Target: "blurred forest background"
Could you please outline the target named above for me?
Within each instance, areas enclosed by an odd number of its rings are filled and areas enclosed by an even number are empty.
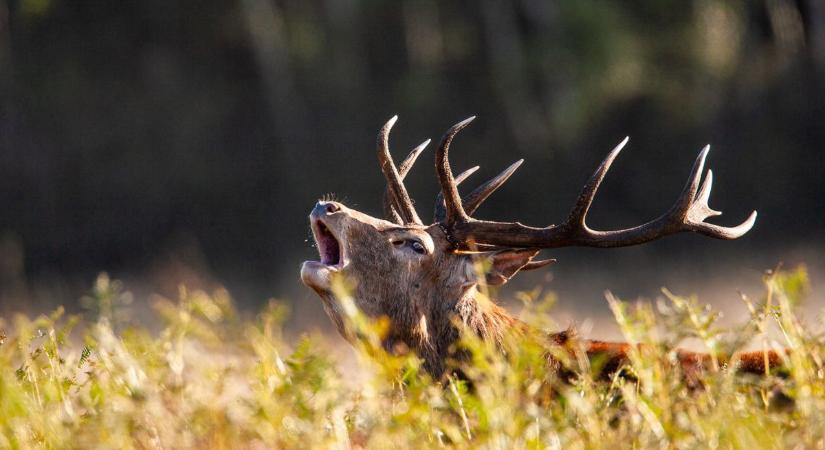
[[[317,321],[319,302],[299,285],[299,262],[316,257],[305,218],[318,197],[329,192],[364,212],[379,215],[383,180],[376,162],[374,140],[378,128],[395,113],[401,116],[390,141],[398,160],[426,137],[436,139],[453,123],[475,113],[480,118],[456,140],[452,154],[455,171],[480,163],[482,170],[465,184],[468,189],[520,157],[527,160],[517,175],[480,210],[478,216],[541,225],[562,220],[587,177],[612,147],[628,134],[632,138],[599,193],[589,223],[599,229],[645,222],[669,207],[682,187],[695,156],[706,143],[714,145],[708,161],[718,177],[710,205],[726,212],[715,223],[737,225],[754,208],[760,213],[755,230],[738,242],[721,242],[695,236],[677,236],[642,247],[617,250],[566,249],[551,253],[561,260],[550,272],[525,277],[521,286],[541,284],[559,292],[566,308],[606,310],[600,293],[609,287],[624,296],[655,296],[663,284],[681,293],[721,291],[703,299],[736,298],[735,288],[758,288],[761,271],[778,263],[808,263],[814,276],[821,266],[825,210],[825,2],[817,0],[691,1],[483,1],[272,0],[132,1],[0,0],[0,311],[41,308],[79,298],[101,270],[125,281],[129,289],[173,295],[179,282],[206,287],[223,283],[243,304],[256,308],[270,297],[287,298]],[[430,148],[406,182],[423,212],[430,211],[437,186]]]

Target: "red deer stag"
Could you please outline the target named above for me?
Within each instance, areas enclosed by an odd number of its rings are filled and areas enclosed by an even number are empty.
[[[724,227],[704,222],[706,218],[721,214],[707,206],[713,177],[710,169],[700,187],[704,164],[709,148],[705,147],[698,156],[684,189],[672,207],[658,218],[633,228],[611,231],[597,231],[586,225],[586,216],[599,186],[627,139],[613,149],[585,185],[566,220],[560,224],[537,229],[515,222],[498,222],[475,219],[471,216],[485,199],[505,182],[521,164],[520,160],[464,197],[460,196],[457,185],[475,171],[477,166],[454,177],[448,158],[449,148],[456,134],[472,121],[473,116],[451,127],[443,137],[436,154],[436,169],[442,190],[436,199],[434,224],[423,224],[403,183],[404,178],[429,141],[415,148],[399,166],[395,165],[389,151],[389,133],[397,118],[393,117],[380,130],[377,141],[378,158],[387,183],[384,204],[387,220],[372,217],[333,201],[318,201],[309,217],[321,261],[304,262],[301,271],[302,281],[321,296],[325,310],[343,336],[347,336],[341,305],[332,292],[333,278],[342,276],[354,282],[353,298],[358,308],[368,316],[389,318],[389,329],[383,343],[387,349],[410,348],[422,359],[426,370],[437,378],[444,374],[446,361],[461,333],[454,321],[459,321],[484,339],[500,340],[506,331],[523,325],[501,308],[481,296],[476,286],[481,283],[503,285],[519,271],[536,269],[550,264],[555,260],[534,260],[540,250],[567,246],[616,247],[637,245],[679,232],[693,232],[719,239],[736,239],[748,232],[755,223],[756,211],[737,227]],[[609,355],[609,366],[617,368],[626,357],[627,344],[584,341],[588,356]],[[762,371],[763,353],[741,358],[740,370]],[[683,365],[702,365],[707,355],[683,352],[679,354]],[[552,342],[561,343],[568,339],[565,332],[549,337]],[[476,273],[478,265],[488,270],[483,278]],[[772,354],[770,359],[774,364],[779,356]],[[483,264],[475,264],[479,258],[487,261]]]

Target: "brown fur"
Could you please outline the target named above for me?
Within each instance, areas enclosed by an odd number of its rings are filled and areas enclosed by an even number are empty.
[[[342,251],[342,267],[333,271],[315,262],[307,262],[302,269],[302,280],[320,295],[327,313],[342,335],[348,338],[339,302],[332,293],[332,279],[342,277],[354,286],[352,296],[358,308],[371,318],[387,317],[391,326],[383,344],[387,350],[410,349],[422,358],[425,369],[435,377],[441,377],[445,372],[447,359],[454,357],[455,344],[461,335],[456,320],[483,339],[500,343],[506,333],[521,332],[526,326],[479,293],[476,285],[490,279],[505,282],[533,259],[537,252],[522,250],[476,256],[455,252],[439,225],[400,225],[366,215],[334,202],[320,202],[310,217],[318,241],[318,223],[322,223],[334,236]],[[629,344],[595,341],[580,341],[590,359],[600,358],[604,364],[603,377],[612,374],[628,361]],[[677,357],[682,370],[691,377],[708,367],[711,359],[707,354],[680,351]],[[761,351],[738,355],[737,369],[744,372],[765,373],[764,355]],[[548,345],[567,345],[575,339],[569,331],[548,336]],[[772,351],[768,356],[770,368],[779,365],[781,357]],[[409,244],[414,241],[420,243],[427,252],[416,253]],[[480,259],[484,260],[487,274],[477,274]]]
[[[633,347],[626,343],[607,342],[595,340],[582,340],[581,344],[588,359],[600,361],[603,365],[597,376],[602,379],[607,379],[623,366],[629,363],[629,354]],[[732,356],[717,354],[717,364],[722,368],[731,368],[740,373],[748,373],[756,375],[763,375],[782,364],[782,356],[774,351],[751,351],[753,352],[738,353]],[[677,350],[676,359],[680,369],[690,384],[699,385],[701,373],[712,368],[712,359],[710,354],[706,353]],[[551,335],[551,340],[557,345],[568,347],[577,341],[572,330]]]

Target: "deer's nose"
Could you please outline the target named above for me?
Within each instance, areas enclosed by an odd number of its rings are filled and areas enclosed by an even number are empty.
[[[340,205],[335,202],[325,201],[319,201],[315,206],[311,214],[317,216],[322,216],[334,213],[341,210]]]

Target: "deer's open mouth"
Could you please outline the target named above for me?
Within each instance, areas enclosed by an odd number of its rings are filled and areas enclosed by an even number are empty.
[[[343,270],[347,263],[346,249],[339,233],[334,226],[336,224],[329,225],[324,217],[312,214],[310,218],[311,227],[318,252],[320,261],[307,261],[303,263],[301,270],[302,282],[323,296],[330,293],[332,284],[332,275]]]
[[[312,224],[313,233],[319,253],[321,263],[326,266],[331,266],[337,268],[343,267],[343,249],[340,242],[329,228],[320,220],[314,220]]]

